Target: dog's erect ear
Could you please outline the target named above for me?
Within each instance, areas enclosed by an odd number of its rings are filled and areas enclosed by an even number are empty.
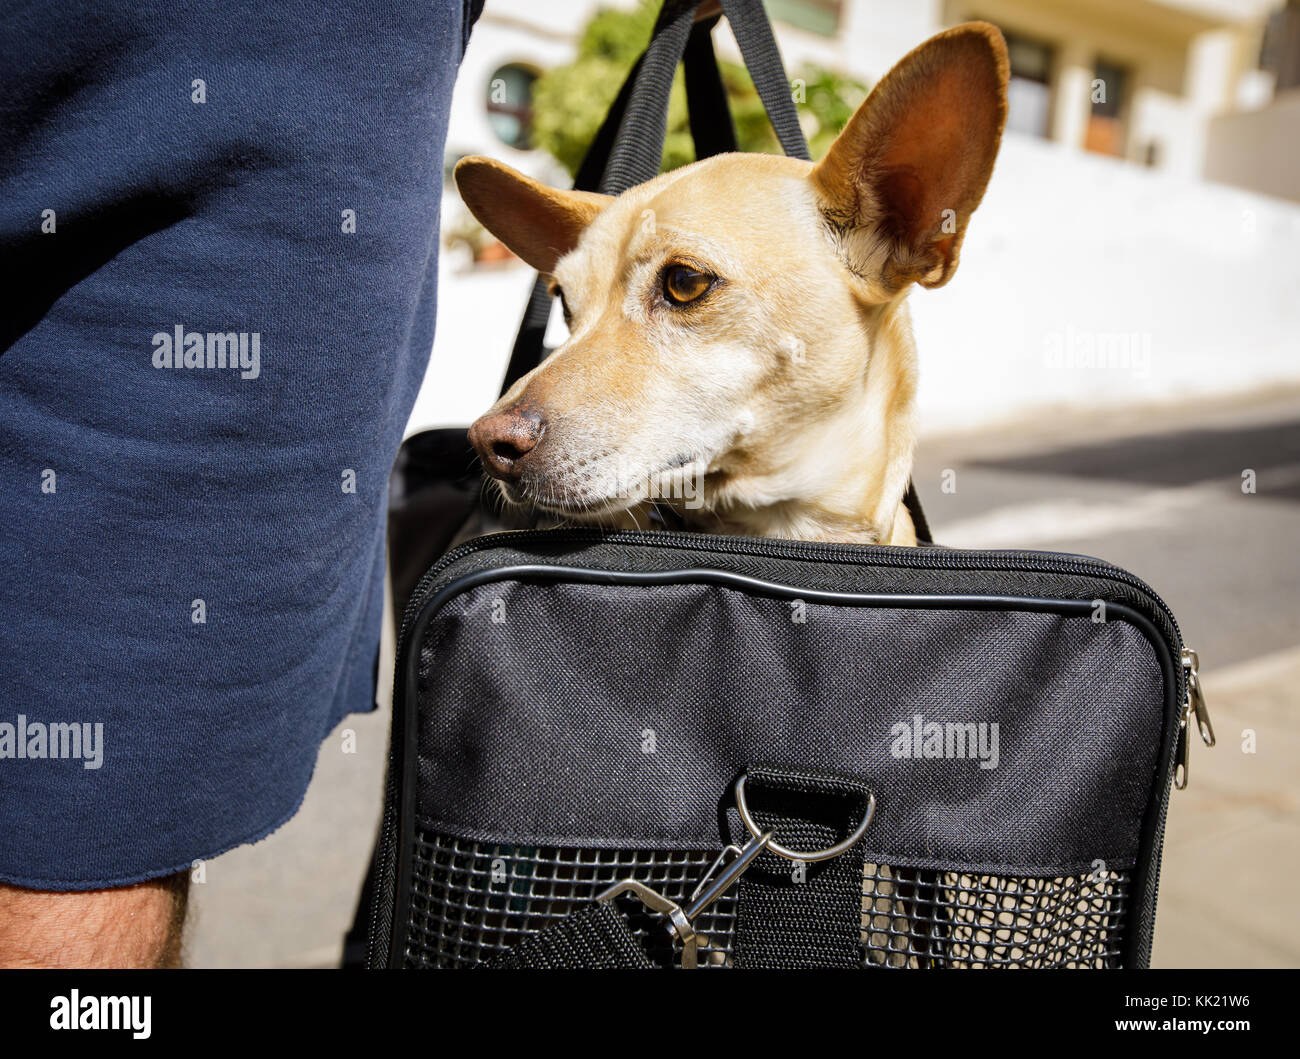
[[[540,272],[550,273],[559,259],[573,249],[585,228],[612,198],[608,196],[584,192],[552,189],[495,160],[478,156],[462,158],[455,168],[454,177],[462,198],[476,218],[518,256]]]
[[[829,221],[846,234],[844,249],[852,268],[864,271],[886,291],[896,291],[912,280],[933,288],[945,283],[955,270],[966,225],[982,197],[996,157],[1006,116],[1006,93],[1009,71],[1005,44],[999,31],[989,23],[971,22],[940,33],[910,52],[878,83],[811,175]],[[854,240],[850,232],[864,233],[865,240]]]

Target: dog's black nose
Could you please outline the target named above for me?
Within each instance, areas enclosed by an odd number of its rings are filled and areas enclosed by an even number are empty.
[[[522,473],[522,464],[526,456],[534,449],[541,437],[546,422],[538,412],[515,405],[502,411],[480,417],[469,429],[469,439],[477,451],[488,474],[495,478],[510,481],[518,480]]]

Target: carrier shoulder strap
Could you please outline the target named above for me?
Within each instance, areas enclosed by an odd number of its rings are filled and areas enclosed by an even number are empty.
[[[904,495],[903,502],[912,518],[916,537],[919,544],[934,544],[932,533],[913,480],[909,478],[908,486]]]
[[[553,926],[524,940],[518,945],[484,964],[487,969],[572,970],[652,969],[656,966],[647,955],[639,940],[632,931],[628,919],[611,904],[595,903],[566,916]]]
[[[786,71],[762,0],[719,0],[753,82],[784,152],[789,156],[809,160],[810,154],[803,134]]]

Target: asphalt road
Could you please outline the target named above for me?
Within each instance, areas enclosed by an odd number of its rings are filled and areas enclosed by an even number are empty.
[[[1150,583],[1175,610],[1186,642],[1197,649],[1206,667],[1223,667],[1300,643],[1300,558],[1300,392],[1253,399],[1088,417],[1066,413],[965,437],[931,439],[920,445],[915,477],[938,541],[960,547],[1041,548],[1096,555],[1130,570]],[[955,471],[955,492],[944,493],[943,471]],[[1244,473],[1254,471],[1254,492],[1243,492]]]
[[[1292,882],[1300,871],[1299,793],[1291,772],[1300,746],[1300,606],[1300,561],[1300,390],[1257,397],[1097,415],[1065,411],[978,433],[925,439],[918,454],[916,480],[939,541],[953,546],[1050,549],[1091,554],[1119,564],[1149,581],[1178,614],[1186,642],[1200,652],[1209,694],[1220,732],[1219,748],[1194,747],[1193,789],[1174,794],[1163,876],[1155,964],[1300,966],[1300,919],[1292,913]],[[302,812],[272,838],[207,864],[206,881],[195,886],[187,958],[191,966],[329,966],[335,964],[378,821],[387,718],[380,714],[345,721],[356,734],[356,754],[346,754],[340,731],[327,740]],[[1258,752],[1244,755],[1239,733],[1258,733]]]

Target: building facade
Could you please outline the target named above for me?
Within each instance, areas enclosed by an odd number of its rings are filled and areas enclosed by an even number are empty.
[[[790,68],[816,64],[873,84],[904,52],[946,26],[978,17],[999,25],[1007,39],[1012,69],[1009,133],[1034,138],[1194,178],[1204,177],[1300,201],[1300,169],[1294,152],[1300,140],[1300,0],[806,0],[767,0]],[[533,0],[489,0],[466,58],[453,111],[449,150],[458,154],[488,151],[542,175],[549,167],[527,149],[528,85],[540,71],[569,59],[581,28],[600,6],[631,6],[637,0]],[[720,48],[735,53],[728,34],[718,33]]]

